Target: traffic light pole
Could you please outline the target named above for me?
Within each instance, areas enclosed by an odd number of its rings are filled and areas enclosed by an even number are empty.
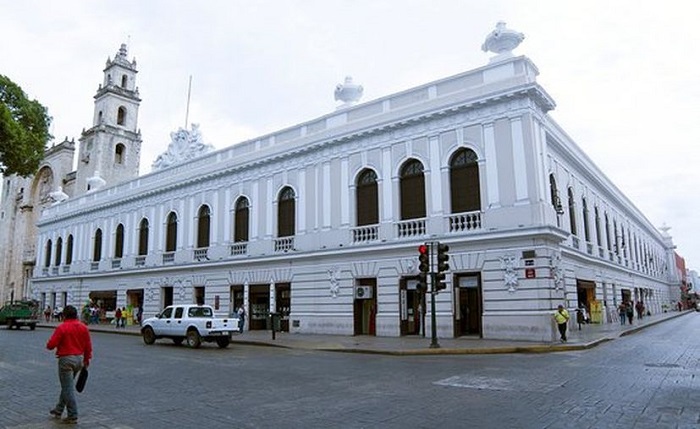
[[[436,287],[437,283],[436,274],[435,272],[431,272],[431,334],[431,339],[430,348],[440,348],[437,338],[436,315],[436,304],[435,299],[437,292]]]

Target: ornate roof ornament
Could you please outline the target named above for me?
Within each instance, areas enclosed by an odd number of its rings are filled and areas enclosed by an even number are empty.
[[[180,128],[177,131],[170,133],[171,141],[166,151],[157,157],[151,166],[154,171],[160,170],[201,156],[214,150],[213,145],[204,143],[199,128],[199,124],[191,124],[191,130]]]
[[[491,58],[490,62],[500,61],[504,59],[512,57],[512,50],[518,47],[525,37],[524,34],[507,28],[505,22],[501,21],[496,24],[496,28],[487,36],[485,41],[482,45],[481,49],[485,52],[492,52],[497,54],[495,57]]]
[[[339,84],[336,86],[334,95],[336,101],[340,100],[344,103],[337,108],[339,109],[349,107],[359,101],[363,93],[363,87],[360,85],[354,84],[351,76],[347,76],[343,84]]]
[[[49,193],[49,198],[53,201],[52,205],[55,205],[60,203],[68,199],[69,197],[63,190],[62,186],[58,186],[56,191],[55,191]]]
[[[94,175],[91,177],[87,179],[88,189],[87,193],[95,192],[96,191],[103,187],[106,183],[106,182],[100,175],[99,171],[95,171]]]
[[[114,60],[107,59],[106,67],[108,68],[113,64],[118,64],[130,69],[136,69],[136,60],[134,59],[130,62],[127,58],[128,49],[126,44],[122,43],[119,49],[115,55]]]

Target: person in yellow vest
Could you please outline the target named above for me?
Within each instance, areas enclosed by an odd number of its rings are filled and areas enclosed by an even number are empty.
[[[567,325],[570,317],[568,311],[560,304],[557,310],[554,315],[554,318],[558,326],[558,328],[560,335],[560,339],[562,343],[567,341],[566,333],[567,329]]]

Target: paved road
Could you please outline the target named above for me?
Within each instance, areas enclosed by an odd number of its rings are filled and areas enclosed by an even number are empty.
[[[95,332],[93,336],[96,352],[87,389],[80,396],[80,427],[121,429],[134,428],[461,428],[696,428],[700,426],[700,314],[688,314],[588,350],[543,354],[417,356],[368,355],[237,345],[223,351],[210,344],[196,351],[164,341],[148,347],[137,337]],[[47,415],[58,393],[55,358],[43,348],[50,329],[0,331],[0,427],[18,429],[59,427]]]

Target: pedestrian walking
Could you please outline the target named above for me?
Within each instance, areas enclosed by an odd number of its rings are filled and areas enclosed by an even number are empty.
[[[241,304],[238,309],[237,313],[239,320],[238,325],[240,333],[241,332],[243,332],[245,322],[246,312],[243,304]]]
[[[52,314],[51,306],[49,305],[45,307],[44,314],[45,322],[50,322],[50,321]]]
[[[634,316],[634,308],[632,302],[628,302],[626,306],[626,313],[629,324],[631,325],[633,324]]]
[[[57,405],[48,412],[53,416],[60,419],[65,409],[68,415],[60,422],[68,424],[76,424],[78,420],[78,409],[75,394],[74,378],[83,367],[88,368],[92,355],[92,345],[88,328],[78,320],[78,315],[75,307],[68,305],[63,310],[63,322],[55,330],[45,346],[49,350],[56,350],[56,355],[58,359],[58,370],[61,389]]]
[[[567,342],[566,330],[567,332],[567,324],[570,317],[568,311],[560,304],[557,310],[554,315],[554,318],[558,326],[558,329],[560,334],[560,338],[561,342]]]
[[[115,312],[115,321],[116,327],[118,330],[121,326],[122,322],[122,311],[118,306]]]
[[[643,303],[641,300],[636,302],[635,308],[637,313],[637,317],[639,321],[640,320],[643,318],[644,314],[644,310],[645,308]]]
[[[621,325],[625,325],[626,319],[626,313],[627,313],[626,309],[626,305],[624,301],[623,300],[618,307],[618,312],[620,320]]]

